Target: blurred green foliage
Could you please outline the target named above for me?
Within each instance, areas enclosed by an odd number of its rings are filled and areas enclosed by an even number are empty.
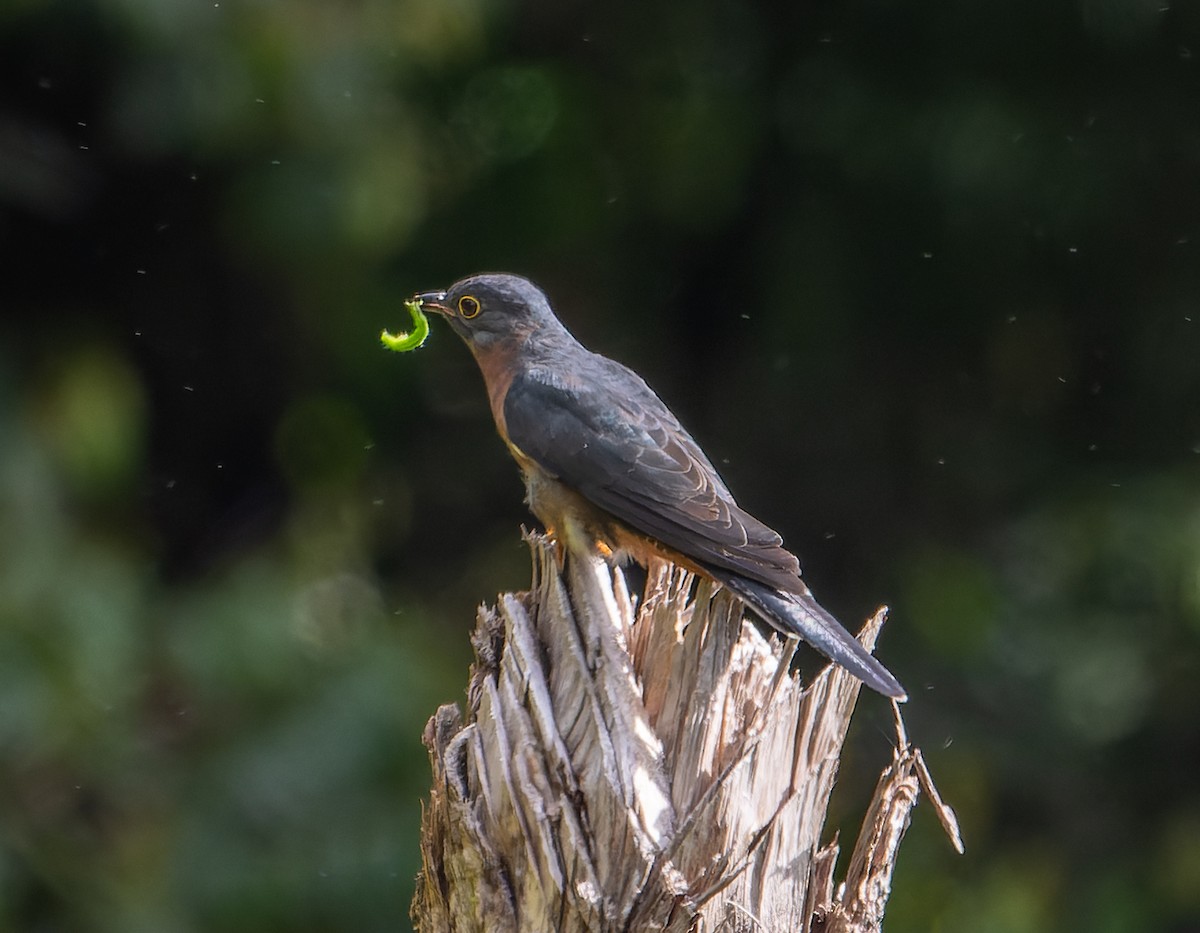
[[[893,603],[881,653],[913,693],[908,725],[963,821],[969,853],[958,859],[920,808],[901,856],[888,930],[1200,930],[1200,686],[1200,14],[1193,5],[1119,0],[968,2],[537,4],[500,0],[15,0],[0,12],[0,930],[403,930],[416,867],[419,802],[429,783],[420,730],[437,705],[463,696],[474,604],[527,580],[519,481],[496,440],[471,359],[443,327],[418,355],[379,351],[378,331],[407,325],[402,298],[484,268],[524,272],[544,284],[579,337],[641,370],[703,442],[745,504],[784,531],[822,599],[848,621]],[[850,832],[887,750],[888,711],[866,698],[843,769],[834,822]]]

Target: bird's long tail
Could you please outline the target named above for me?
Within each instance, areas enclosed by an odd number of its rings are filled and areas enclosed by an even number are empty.
[[[874,657],[828,612],[809,594],[804,595],[781,592],[759,582],[718,570],[707,569],[709,573],[747,603],[759,615],[773,627],[785,634],[794,633],[823,655],[847,670],[876,692],[899,701],[907,699],[906,692],[895,677]]]

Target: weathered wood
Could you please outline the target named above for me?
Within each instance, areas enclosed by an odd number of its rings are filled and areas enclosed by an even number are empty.
[[[833,895],[836,843],[821,849],[819,844],[841,749],[861,684],[839,668],[826,668],[806,689],[787,669],[796,643],[769,642],[743,617],[741,604],[728,593],[663,562],[649,568],[644,597],[635,603],[626,591],[624,576],[600,560],[571,559],[561,572],[551,543],[534,537],[532,590],[480,609],[465,720],[456,706],[442,706],[425,731],[435,779],[421,828],[423,865],[411,914],[419,931],[772,931],[876,929],[886,900],[896,851],[918,792],[913,770],[919,757],[901,736],[896,759],[882,777],[841,899]],[[881,609],[859,636],[871,648],[884,620]]]

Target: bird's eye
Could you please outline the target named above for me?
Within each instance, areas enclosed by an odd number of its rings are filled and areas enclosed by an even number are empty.
[[[460,298],[458,302],[458,308],[460,315],[464,318],[469,319],[473,318],[479,314],[481,309],[481,305],[478,299],[470,295],[465,295]]]

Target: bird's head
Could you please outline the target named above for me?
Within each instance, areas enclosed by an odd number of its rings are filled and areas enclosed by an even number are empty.
[[[422,308],[442,315],[471,348],[478,353],[515,341],[522,342],[532,335],[547,331],[561,331],[562,327],[555,316],[544,293],[529,280],[512,274],[488,273],[470,276],[457,282],[444,292],[426,292],[415,296]]]

